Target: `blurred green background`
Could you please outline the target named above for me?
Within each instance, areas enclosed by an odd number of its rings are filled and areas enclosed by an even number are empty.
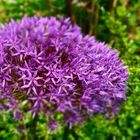
[[[97,40],[105,41],[108,45],[114,48],[119,50],[119,55],[126,65],[128,65],[129,69],[130,76],[128,84],[127,99],[122,106],[117,116],[113,117],[109,120],[107,120],[101,115],[94,116],[94,117],[83,124],[74,127],[74,131],[72,131],[69,137],[70,140],[112,140],[140,140],[140,0],[0,0],[0,22],[4,23],[8,23],[12,17],[14,20],[20,20],[24,16],[31,16],[35,15],[40,16],[54,16],[58,17],[58,18],[62,16],[67,17],[71,17],[72,22],[79,25],[81,27],[83,34],[87,34],[94,35]],[[27,140],[31,137],[30,130],[27,129],[30,124],[31,126],[30,116],[26,118],[23,122],[18,122],[12,119],[12,115],[7,115],[0,111],[0,140]],[[37,135],[38,139],[43,140],[61,140],[63,136],[63,128],[61,127],[55,132],[57,133],[48,132],[45,122],[45,120],[42,116],[39,120],[37,124]]]

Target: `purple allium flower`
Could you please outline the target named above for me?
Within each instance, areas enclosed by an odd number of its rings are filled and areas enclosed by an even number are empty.
[[[80,122],[87,117],[96,114],[101,113],[107,115],[114,115],[117,111],[125,97],[125,92],[127,88],[126,84],[128,77],[128,72],[122,62],[119,58],[116,50],[113,50],[104,43],[95,41],[94,37],[87,36],[83,36],[79,27],[75,25],[71,25],[69,18],[67,19],[62,18],[58,20],[54,17],[46,18],[43,17],[39,18],[35,17],[29,18],[25,17],[19,22],[12,20],[8,25],[2,25],[0,31],[0,104],[0,108],[6,108],[8,111],[13,110],[14,117],[19,120],[24,112],[28,111],[33,113],[33,117],[43,112],[55,121],[54,114],[59,112],[64,117],[64,121],[71,126],[74,122]],[[20,107],[24,100],[27,102],[22,108]],[[51,124],[55,124],[50,119]]]

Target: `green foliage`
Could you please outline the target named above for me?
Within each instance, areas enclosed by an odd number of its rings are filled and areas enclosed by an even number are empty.
[[[71,17],[72,22],[78,24],[82,27],[82,31],[86,34],[94,34],[97,40],[101,40],[106,42],[110,46],[119,50],[119,53],[125,64],[129,66],[130,78],[128,84],[129,88],[127,94],[127,99],[122,106],[117,116],[110,118],[110,120],[106,120],[102,115],[93,116],[93,119],[89,120],[83,124],[79,125],[75,125],[73,130],[70,133],[69,139],[73,140],[76,132],[80,140],[91,140],[95,139],[104,140],[139,140],[140,138],[140,84],[140,30],[140,0],[74,0],[0,0],[0,22],[7,23],[12,18],[19,20],[23,16],[31,16],[35,15],[40,16],[56,16],[59,18],[60,16]],[[13,140],[26,139],[31,138],[30,130],[27,129],[31,125],[31,118],[30,114],[23,122],[18,122],[12,119],[11,114],[7,115],[2,112],[0,114],[0,140]],[[55,134],[48,131],[46,125],[47,120],[43,117],[38,119],[37,126],[37,135],[38,139],[45,140],[52,139],[61,140],[63,136],[63,126],[60,127]],[[20,126],[22,128],[21,132],[16,128]]]

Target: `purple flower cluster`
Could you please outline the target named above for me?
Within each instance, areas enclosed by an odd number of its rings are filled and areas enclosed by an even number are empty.
[[[35,17],[29,18],[25,17],[19,22],[12,20],[9,24],[0,26],[0,109],[5,109],[8,111],[13,111],[14,117],[16,119],[22,119],[23,115],[23,112],[32,112],[33,117],[42,113],[43,112],[47,114],[52,124],[54,125],[53,121],[57,121],[54,116],[55,113],[61,113],[64,119],[67,124],[72,124],[76,122],[80,122],[87,117],[99,113],[107,115],[111,115],[116,113],[121,103],[125,98],[125,92],[127,88],[126,84],[128,77],[128,73],[125,67],[119,58],[116,50],[113,50],[105,45],[105,43],[95,41],[94,37],[87,36],[83,36],[78,26],[72,25],[69,19],[60,18],[58,21],[55,17],[46,18],[48,17],[41,17],[39,18]]]

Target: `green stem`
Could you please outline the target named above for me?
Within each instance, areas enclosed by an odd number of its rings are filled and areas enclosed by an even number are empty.
[[[95,11],[96,2],[97,1],[93,0],[91,2],[91,8],[89,14],[90,14],[89,23],[90,28],[89,29],[89,34],[92,35],[94,31],[94,26],[93,22],[95,14],[94,10]]]
[[[37,122],[37,115],[32,121],[29,127],[30,127],[30,134],[32,134],[28,136],[30,136],[29,139],[32,140],[37,140],[38,139],[37,136],[36,132]]]
[[[65,10],[67,14],[67,17],[68,15],[71,19],[72,23],[74,23],[75,19],[74,17],[72,4],[72,0],[65,0],[65,6],[66,4]]]
[[[113,2],[111,14],[114,16],[116,5],[117,7],[118,0],[114,0]]]
[[[70,131],[69,126],[67,125],[64,130],[63,140],[68,140],[69,135]]]
[[[79,136],[75,131],[74,127],[73,127],[70,129],[68,125],[67,125],[64,130],[63,140],[68,140],[69,137],[69,133],[70,134],[73,136],[74,140],[78,140],[79,138]]]
[[[71,131],[72,134],[75,140],[78,140],[79,137],[77,133],[76,134],[74,127]]]

